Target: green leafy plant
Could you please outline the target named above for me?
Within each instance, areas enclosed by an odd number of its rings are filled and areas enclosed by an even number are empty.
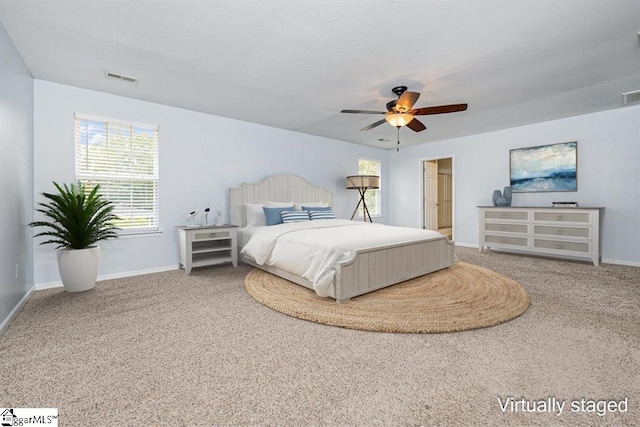
[[[57,183],[53,182],[58,191],[58,194],[41,193],[49,202],[39,203],[40,208],[35,210],[42,213],[51,221],[36,221],[29,223],[30,227],[46,227],[50,229],[39,233],[33,237],[48,236],[52,238],[39,244],[57,244],[57,248],[64,248],[83,249],[91,246],[101,240],[118,237],[116,232],[119,228],[113,225],[113,221],[120,219],[113,213],[114,205],[99,193],[100,184],[87,191],[82,183],[63,184],[62,186]]]

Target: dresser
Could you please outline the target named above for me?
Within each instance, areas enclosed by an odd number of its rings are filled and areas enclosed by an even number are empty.
[[[562,208],[538,207],[505,207],[479,206],[479,249],[489,248],[499,250],[565,258],[589,260],[597,267],[601,257],[601,224],[604,208],[600,207]]]

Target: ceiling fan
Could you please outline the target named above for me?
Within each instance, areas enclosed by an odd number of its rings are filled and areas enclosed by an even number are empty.
[[[344,109],[340,113],[369,114],[385,114],[384,118],[360,129],[360,131],[364,131],[369,130],[387,122],[398,129],[398,136],[400,127],[405,126],[416,132],[424,131],[427,127],[414,116],[423,115],[431,115],[463,111],[467,110],[468,104],[459,104],[445,105],[413,109],[413,106],[420,96],[420,93],[408,91],[406,86],[397,86],[391,90],[399,99],[390,101],[386,105],[387,111],[358,110]],[[398,150],[399,148],[399,136],[398,138]]]

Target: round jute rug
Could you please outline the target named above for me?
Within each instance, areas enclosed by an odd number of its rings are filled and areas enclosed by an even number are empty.
[[[245,279],[245,290],[257,301],[279,312],[298,318],[319,323],[353,329],[386,332],[419,333],[438,333],[468,330],[492,326],[513,319],[526,311],[530,303],[529,296],[521,285],[506,277],[486,269],[458,261],[451,267],[364,295],[353,298],[347,303],[337,304],[334,299],[320,297],[313,291],[259,269],[252,270]]]

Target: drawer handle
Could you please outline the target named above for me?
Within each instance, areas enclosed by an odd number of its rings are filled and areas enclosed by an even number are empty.
[[[501,216],[502,219],[506,218],[506,214],[504,212]]]
[[[210,237],[213,238],[217,237],[216,236],[216,233],[211,233]]]
[[[558,231],[557,229],[557,234],[560,235],[564,234],[563,233],[563,231],[559,229]]]
[[[563,219],[562,215],[558,215],[557,219],[558,221],[562,221]]]
[[[557,244],[557,249],[562,249],[563,247],[563,245],[561,244]]]

